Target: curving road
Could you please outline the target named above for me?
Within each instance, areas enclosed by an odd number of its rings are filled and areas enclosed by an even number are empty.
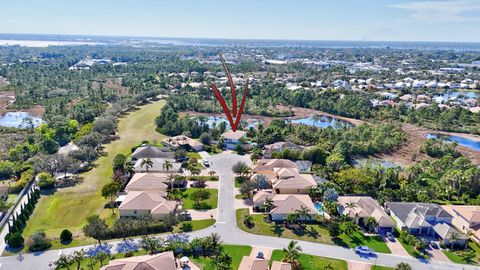
[[[212,163],[212,169],[218,172],[220,177],[219,190],[219,197],[217,222],[214,226],[188,234],[189,238],[201,237],[209,235],[214,232],[220,234],[223,243],[234,244],[262,246],[274,249],[281,249],[287,245],[290,240],[288,239],[250,234],[239,229],[236,224],[233,174],[231,170],[232,165],[238,161],[243,161],[250,164],[249,157],[225,152],[208,158]],[[401,262],[407,262],[415,269],[421,270],[425,269],[448,270],[454,270],[463,269],[467,270],[480,269],[480,267],[436,261],[421,261],[411,257],[406,257],[390,254],[379,253],[377,258],[360,257],[350,249],[337,246],[302,241],[298,241],[304,252],[309,254],[339,259],[394,267]],[[26,254],[21,262],[15,257],[0,257],[0,270],[9,269],[21,270],[40,269],[54,269],[49,267],[49,263],[55,261],[60,254],[69,254],[75,250],[82,249],[87,249],[93,246],[85,246],[59,250],[53,250],[37,254]],[[115,247],[120,241],[108,241],[113,246],[112,250],[116,250]]]

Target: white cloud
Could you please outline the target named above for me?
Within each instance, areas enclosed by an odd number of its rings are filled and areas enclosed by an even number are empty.
[[[480,16],[476,15],[477,16],[471,14],[480,12],[480,0],[446,0],[444,1],[423,1],[409,2],[407,3],[390,5],[390,7],[400,9],[406,10],[411,12],[410,16],[413,20],[432,22],[456,22],[475,21],[480,20]]]

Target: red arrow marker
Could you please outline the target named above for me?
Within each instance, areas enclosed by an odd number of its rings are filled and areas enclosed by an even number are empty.
[[[233,131],[235,132],[240,122],[241,117],[245,103],[247,95],[248,90],[249,80],[247,79],[243,97],[241,103],[237,116],[237,104],[235,88],[230,72],[222,55],[220,53],[220,59],[222,63],[228,78],[229,83],[232,96],[233,106],[232,111],[232,115],[230,112],[226,103],[217,87],[212,83],[211,87],[217,99],[220,103],[225,114],[230,124]],[[233,116],[235,118],[235,122],[233,121]]]

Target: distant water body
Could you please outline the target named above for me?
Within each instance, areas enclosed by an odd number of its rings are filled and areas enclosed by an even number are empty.
[[[0,40],[21,41],[34,41],[39,42],[41,41],[58,42],[51,45],[131,45],[137,46],[142,43],[151,44],[174,45],[197,46],[211,46],[228,47],[235,46],[258,47],[298,47],[321,48],[360,48],[401,49],[436,50],[475,51],[480,51],[480,43],[458,42],[411,42],[389,41],[356,41],[302,40],[259,40],[237,39],[220,39],[198,38],[181,38],[161,37],[157,38],[149,37],[124,37],[102,36],[58,35],[18,34],[0,34]]]

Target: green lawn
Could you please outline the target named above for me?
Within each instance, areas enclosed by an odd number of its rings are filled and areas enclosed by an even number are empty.
[[[29,220],[23,235],[28,236],[37,230],[44,230],[48,236],[58,238],[61,231],[66,228],[72,231],[74,235],[78,235],[82,242],[82,229],[88,216],[94,214],[102,214],[102,210],[106,201],[101,195],[101,187],[110,180],[112,175],[112,161],[115,155],[121,153],[129,156],[131,147],[145,140],[155,143],[160,142],[163,136],[155,131],[154,119],[158,116],[160,110],[164,105],[166,101],[158,101],[141,107],[137,110],[130,113],[119,121],[119,129],[118,134],[120,138],[105,146],[104,151],[106,155],[102,156],[93,163],[95,167],[91,170],[80,175],[79,176],[83,179],[81,183],[73,187],[61,189],[50,195],[42,196],[37,205],[33,214]]]
[[[475,244],[475,243],[470,241],[467,248],[463,251],[461,250],[457,251],[451,250],[452,251],[443,250],[443,252],[452,262],[462,264],[471,264],[475,265],[479,264],[480,247]],[[467,258],[469,257],[464,256],[466,252],[472,252],[475,254],[475,258],[471,259]]]
[[[218,154],[223,152],[223,150],[216,145],[214,145],[212,146],[210,151],[207,151],[209,154],[210,155]]]
[[[239,266],[244,255],[245,256],[249,256],[251,252],[252,248],[252,247],[248,246],[232,245],[222,245],[224,249],[224,251],[228,253],[232,258],[232,269],[238,269]],[[204,270],[215,270],[215,269],[210,258],[201,256],[202,257],[195,258],[191,258],[192,262]]]
[[[205,219],[203,220],[194,220],[185,222],[183,223],[188,223],[192,224],[192,231],[199,230],[212,226],[217,221],[214,219]],[[183,225],[179,224],[174,228],[174,232],[181,232],[181,228],[182,226]]]
[[[209,199],[200,202],[203,206],[204,204],[206,208],[203,209],[213,209],[217,208],[218,198],[218,191],[217,189],[213,189],[203,188],[205,189],[202,189],[207,191],[211,194]],[[194,201],[190,199],[190,194],[197,190],[199,190],[202,188],[187,188],[183,193],[183,198],[184,196],[183,203],[183,208],[186,209],[194,209],[194,205],[195,203]]]
[[[388,267],[384,266],[376,266],[372,265],[371,270],[395,270],[395,268]]]
[[[236,188],[240,188],[242,184],[245,180],[238,176],[236,176],[234,177],[235,183],[236,184],[234,184]]]
[[[199,153],[195,152],[188,152],[187,155],[190,158],[194,158],[198,160],[199,162],[202,158],[201,155]]]
[[[217,175],[212,176],[214,177],[206,176],[200,176],[197,175],[193,176],[186,176],[188,177],[183,176],[179,176],[178,179],[183,180],[195,181],[199,180],[210,181],[217,181],[219,180],[219,176]]]
[[[391,251],[388,247],[386,243],[384,242],[380,236],[365,236],[362,232],[358,231],[351,235],[347,235],[344,233],[339,236],[339,239],[335,240],[336,244],[343,246],[347,246],[351,248],[354,248],[358,246],[367,246],[373,249],[377,252],[386,253],[391,253]]]
[[[336,270],[347,270],[348,266],[346,261],[328,258],[316,256],[305,254],[301,254],[299,260],[301,264],[303,270],[313,270],[324,269],[328,265],[332,266]],[[281,261],[284,256],[283,250],[274,250],[271,257],[270,262],[277,261]]]
[[[329,244],[334,244],[329,233],[327,228],[323,226],[316,224],[307,224],[305,230],[294,231],[287,228],[281,225],[277,225],[274,223],[265,223],[263,214],[258,214],[252,215],[255,226],[251,228],[246,227],[243,221],[243,217],[248,214],[248,209],[238,209],[236,212],[237,224],[239,228],[249,233],[272,236],[293,239],[314,242]]]
[[[420,259],[430,259],[430,257],[428,255],[424,254],[416,249],[415,247],[406,243],[399,238],[396,238],[407,252],[410,256]]]

